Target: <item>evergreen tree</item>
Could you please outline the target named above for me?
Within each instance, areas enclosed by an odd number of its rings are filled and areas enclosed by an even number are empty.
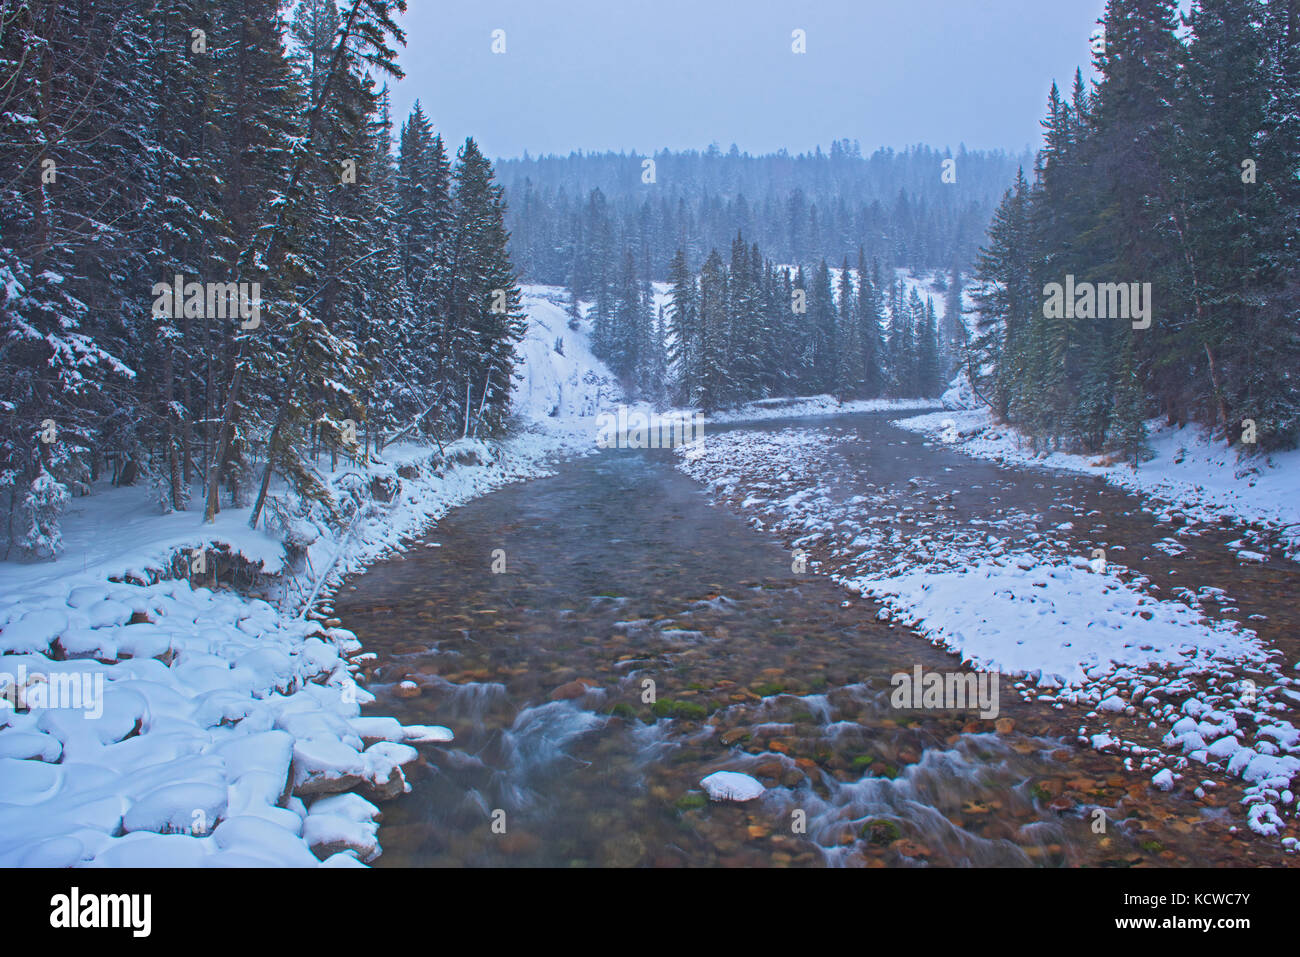
[[[936,317],[932,300],[928,296],[920,313],[920,321],[917,327],[917,378],[916,391],[918,396],[927,397],[938,395],[941,390],[941,380],[938,345],[938,333]]]
[[[706,260],[700,274],[698,292],[698,339],[699,359],[698,374],[691,397],[692,404],[706,412],[712,412],[721,406],[730,390],[731,383],[727,367],[726,343],[728,315],[728,294],[726,270],[719,254],[714,249]]]
[[[839,282],[839,322],[835,352],[836,360],[835,393],[840,399],[861,397],[865,393],[867,373],[865,365],[866,357],[860,317],[847,257],[843,261]],[[865,283],[867,278],[859,273],[859,284]]]
[[[445,408],[463,425],[461,434],[477,433],[481,424],[487,432],[498,429],[505,420],[518,357],[514,346],[522,339],[527,317],[521,311],[522,296],[510,262],[501,187],[495,183],[491,166],[470,137],[458,152],[453,175],[454,187],[446,304],[441,320],[443,354],[443,380],[450,394]]]
[[[673,258],[670,270],[670,287],[667,322],[668,358],[675,402],[688,402],[698,386],[700,371],[698,363],[699,349],[698,321],[695,279],[688,267],[684,251],[679,249]]]
[[[815,271],[811,287],[808,292],[807,341],[810,391],[817,393],[831,392],[835,387],[836,356],[835,351],[837,315],[829,269],[823,259]]]
[[[857,311],[863,350],[863,392],[867,398],[877,398],[883,394],[887,383],[886,360],[886,346],[884,341],[880,299],[878,294],[880,280],[878,263],[873,262],[869,277],[865,269],[865,251],[860,246],[858,264],[858,290]]]
[[[1007,418],[1028,370],[1028,330],[1036,312],[1041,311],[1041,300],[1033,284],[1033,252],[1029,222],[1029,186],[1020,173],[1013,188],[1008,190],[990,225],[987,244],[978,256],[972,297],[977,311],[976,333],[968,355],[968,374],[972,383],[988,400],[998,417]]]

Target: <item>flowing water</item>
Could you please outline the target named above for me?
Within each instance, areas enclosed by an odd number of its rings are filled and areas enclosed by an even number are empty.
[[[413,792],[385,805],[380,866],[705,866],[1134,865],[1280,862],[1276,848],[1227,831],[1240,822],[1228,798],[1201,804],[1156,792],[1115,758],[1073,744],[1079,716],[1020,701],[1003,680],[999,726],[971,711],[900,710],[890,707],[891,674],[962,670],[959,659],[876,617],[878,607],[822,577],[792,573],[790,550],[676,470],[670,451],[613,450],[560,465],[555,476],[501,489],[452,512],[408,552],[374,566],[338,594],[335,613],[379,657],[367,683],[378,699],[367,711],[455,730],[453,746],[426,749],[429,761],[408,769]],[[876,486],[926,475],[926,494],[963,490],[948,519],[964,524],[1010,506],[1037,520],[1059,507],[1106,514],[1105,544],[1132,542],[1133,553],[1167,533],[1131,499],[1090,480],[999,468],[932,447],[890,426],[884,415],[793,423],[852,430],[859,441],[842,452],[837,494],[849,496],[871,475]],[[699,780],[715,770],[745,771],[768,786],[763,798],[742,804],[708,802]],[[1268,605],[1274,589],[1290,594],[1290,572],[1261,568],[1234,595],[1240,605]],[[1220,530],[1188,543],[1207,554],[1199,576],[1215,582]],[[1156,549],[1147,572],[1154,580],[1169,556]],[[1198,567],[1183,560],[1179,573],[1194,586]],[[403,680],[419,686],[414,698],[399,691]],[[775,431],[789,422],[744,426]]]

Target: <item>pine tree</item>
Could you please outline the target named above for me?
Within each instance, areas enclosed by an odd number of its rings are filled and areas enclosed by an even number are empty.
[[[727,401],[739,402],[751,400],[761,395],[761,384],[764,325],[761,305],[760,274],[761,262],[756,262],[742,236],[738,233],[732,244],[729,274],[729,310],[727,351],[732,392]]]
[[[846,256],[842,264],[839,282],[839,321],[835,351],[836,360],[835,395],[842,399],[858,398],[863,395],[866,385],[865,351],[860,316],[857,307],[855,292]],[[866,278],[859,273],[859,284],[866,282]]]
[[[869,277],[865,271],[865,250],[860,246],[858,265],[858,290],[857,311],[863,348],[863,392],[867,398],[877,398],[884,393],[887,383],[886,360],[886,345],[884,340],[879,292],[879,266],[874,260]]]
[[[497,431],[504,422],[518,358],[515,346],[522,339],[527,320],[521,309],[522,296],[510,261],[501,187],[495,183],[491,166],[470,137],[459,151],[453,175],[454,189],[446,304],[442,320],[445,351],[443,380],[456,397],[448,400],[448,410],[454,410],[456,421],[467,423],[462,431]]]
[[[160,56],[141,71],[140,62],[158,42],[153,18],[125,3],[106,3],[80,11],[53,2],[30,2],[0,12],[0,308],[0,406],[6,413],[0,428],[0,487],[10,490],[10,540],[15,539],[14,513],[32,503],[46,517],[34,527],[34,550],[49,558],[57,538],[56,486],[82,495],[107,461],[113,462],[114,479],[126,485],[147,465],[147,449],[158,429],[182,430],[173,411],[138,374],[138,362],[174,358],[178,330],[151,325],[147,254],[160,250],[171,263],[184,258],[200,197],[168,207],[167,193],[187,178],[182,142],[159,125],[160,86],[172,63]],[[174,231],[162,238],[153,233],[164,210]],[[57,439],[41,442],[44,421],[56,428]],[[156,13],[165,20],[176,13],[170,4]]]
[[[987,398],[996,414],[1005,419],[1009,414],[1018,383],[1023,381],[1027,368],[1027,332],[1034,315],[1041,307],[1032,278],[1033,252],[1029,221],[1029,187],[1021,172],[1013,187],[1006,192],[989,228],[988,243],[979,253],[972,296],[976,311],[976,333],[968,355],[968,373],[972,385]]]
[[[667,354],[675,401],[688,403],[698,385],[700,348],[697,321],[697,296],[695,279],[688,267],[684,251],[679,248],[670,263],[670,288],[667,321],[668,350]]]
[[[403,238],[398,205],[400,198],[398,171],[390,150],[393,129],[389,95],[386,87],[379,93],[377,112],[369,126],[364,161],[361,165],[367,172],[361,182],[368,204],[370,222],[363,224],[364,244],[371,249],[372,260],[356,265],[367,281],[359,290],[352,318],[357,342],[369,373],[370,388],[361,398],[366,411],[363,453],[371,446],[380,452],[386,436],[396,434],[414,420],[420,425],[430,397],[416,383],[423,380],[423,351],[411,338],[415,308],[402,259]]]
[[[698,372],[690,402],[705,412],[711,412],[721,407],[731,387],[727,366],[726,346],[728,313],[728,294],[726,270],[720,255],[713,249],[701,270],[698,291],[698,326],[699,358]]]
[[[917,328],[917,382],[916,389],[918,396],[927,397],[938,395],[941,390],[941,380],[938,345],[938,330],[933,301],[927,296],[921,314],[921,320]]]
[[[63,548],[59,520],[70,498],[67,488],[59,482],[42,466],[36,477],[31,483],[23,503],[26,531],[19,543],[28,557],[39,559],[58,557]]]
[[[1124,454],[1134,469],[1138,468],[1142,460],[1149,452],[1145,445],[1146,436],[1143,391],[1141,387],[1137,368],[1132,333],[1121,335],[1123,342],[1116,361],[1115,376],[1115,397],[1110,426],[1110,439]]]
[[[231,18],[213,25],[215,33],[231,39],[229,48],[233,56],[227,94],[229,139],[225,140],[229,169],[225,202],[241,250],[237,272],[242,281],[257,280],[272,291],[270,315],[303,332],[313,327],[299,323],[303,313],[293,291],[283,286],[302,281],[304,265],[296,256],[306,235],[305,222],[311,206],[311,179],[322,163],[322,133],[346,77],[359,75],[361,66],[400,77],[388,39],[405,40],[392,17],[405,8],[404,0],[350,0],[342,11],[327,70],[303,117],[299,104],[306,97],[294,85],[283,41],[283,25],[275,5],[267,0],[237,0],[221,12]],[[235,502],[241,501],[240,475],[246,470],[245,451],[252,430],[267,429],[269,458],[277,455],[275,427],[255,412],[260,408],[276,408],[275,422],[283,422],[298,384],[286,382],[278,400],[259,387],[286,358],[278,350],[287,337],[250,334],[250,329],[227,339],[223,398],[214,451],[209,456],[205,520],[215,519],[222,477],[230,485]],[[314,351],[301,338],[293,348],[305,354]],[[302,490],[311,497],[319,491],[314,487]],[[256,509],[250,518],[254,525],[260,516]]]
[[[808,294],[807,313],[809,382],[808,387],[813,393],[828,393],[834,389],[836,358],[835,353],[836,327],[838,319],[829,269],[824,259],[817,267]]]

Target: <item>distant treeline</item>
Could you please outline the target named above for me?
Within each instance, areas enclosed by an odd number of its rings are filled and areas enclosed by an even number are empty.
[[[652,156],[608,153],[500,160],[497,173],[506,190],[512,258],[524,280],[573,287],[583,299],[592,296],[597,283],[621,272],[626,252],[632,253],[640,278],[666,281],[673,255],[681,248],[692,268],[698,268],[713,249],[727,249],[738,233],[759,245],[774,262],[809,265],[824,259],[832,263],[861,247],[869,261],[878,260],[883,268],[946,269],[972,260],[1002,191],[1031,156],[960,150],[954,154],[920,146],[898,152],[883,149],[863,157],[856,142],[833,142],[829,153],[750,155],[737,149],[656,153]],[[945,178],[944,160],[952,160]]]

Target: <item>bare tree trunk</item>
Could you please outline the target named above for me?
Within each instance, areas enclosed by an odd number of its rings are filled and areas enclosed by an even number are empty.
[[[1190,273],[1195,318],[1198,329],[1203,329],[1204,313],[1202,295],[1200,290],[1198,268],[1183,226],[1183,221],[1177,216],[1173,216],[1173,221],[1177,230],[1185,261]],[[1215,359],[1208,341],[1203,341],[1203,346],[1208,362],[1208,369],[1220,424],[1226,436],[1231,434],[1228,428],[1228,413],[1223,390],[1218,377]],[[1184,220],[1187,214],[1182,210]]]
[[[276,450],[281,441],[282,432],[287,424],[294,388],[301,372],[303,353],[300,349],[296,356],[285,385],[285,390],[267,446],[267,458],[262,477],[259,490],[249,521],[250,528],[256,529],[268,493],[269,485],[274,469]]]
[[[227,394],[227,398],[218,434],[218,439],[208,469],[205,511],[205,522],[212,523],[218,510],[219,491],[222,470],[233,436],[234,416],[243,375],[243,368],[237,365],[233,373]]]
[[[490,371],[485,377],[485,381],[482,398],[479,411],[474,423],[473,434],[475,438],[477,434],[477,429],[481,421],[485,407],[487,394],[490,381]]]
[[[163,358],[163,412],[166,422],[165,437],[167,452],[169,475],[169,493],[171,509],[180,510],[184,508],[184,490],[182,484],[181,467],[178,445],[180,438],[178,433],[174,387],[174,354],[171,346],[165,346]]]

